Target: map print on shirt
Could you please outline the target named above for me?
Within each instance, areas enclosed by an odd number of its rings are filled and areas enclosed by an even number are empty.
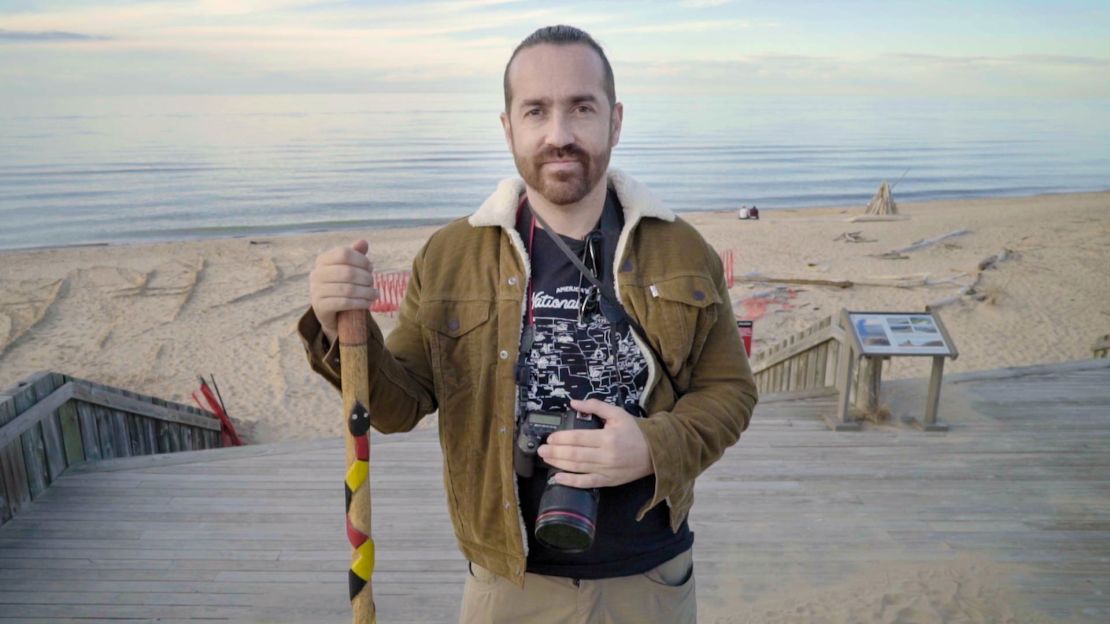
[[[535,333],[530,358],[532,375],[528,395],[527,409],[533,411],[564,408],[572,397],[595,398],[619,406],[623,400],[638,402],[646,382],[647,363],[628,331],[620,337],[616,364],[612,352],[612,327],[600,312],[594,311],[578,322],[580,299],[587,289],[576,286],[559,286],[554,295],[539,290],[533,294]]]

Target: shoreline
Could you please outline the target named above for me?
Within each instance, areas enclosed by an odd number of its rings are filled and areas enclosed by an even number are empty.
[[[36,371],[49,370],[190,404],[198,373],[216,375],[231,415],[254,443],[342,434],[335,390],[309,370],[295,324],[308,307],[308,276],[320,251],[361,238],[368,239],[376,271],[405,270],[436,226],[360,229],[266,237],[230,238],[0,251],[0,385],[5,388]],[[754,320],[753,352],[803,330],[840,309],[918,311],[930,302],[954,298],[940,312],[961,356],[944,367],[950,373],[1091,358],[1090,344],[1110,329],[1110,191],[899,203],[906,220],[850,223],[845,219],[864,214],[863,206],[763,210],[759,221],[739,221],[734,210],[680,213],[720,252],[733,251],[735,283],[730,293],[736,315]],[[928,376],[929,363],[919,358],[895,358],[884,364],[884,379]],[[879,255],[962,228],[970,232],[891,260]],[[854,282],[848,289],[760,280],[753,275]],[[1012,252],[994,268],[978,271],[979,261],[1004,249]],[[395,316],[374,314],[385,333],[394,326]],[[974,280],[980,299],[957,295]],[[858,241],[843,240],[846,232],[858,232]]]
[[[132,247],[208,241],[223,241],[265,238],[278,238],[336,234],[374,229],[393,230],[407,230],[442,227],[454,220],[467,217],[470,213],[446,219],[416,218],[409,220],[396,219],[379,222],[368,221],[363,225],[333,229],[315,229],[284,231],[268,233],[262,228],[255,232],[227,235],[201,236],[185,234],[180,237],[136,240],[132,241],[122,240],[92,241],[79,243],[10,248],[0,248],[0,257],[9,253],[92,247]],[[1101,190],[1069,191],[1029,194],[998,194],[986,195],[974,194],[901,202],[895,197],[898,207],[923,208],[930,204],[946,203],[957,201],[967,203],[1006,199],[1049,199],[1061,197],[1110,193],[1110,187]],[[760,208],[761,215],[765,218],[773,213],[778,214],[812,211],[863,210],[870,198],[859,204],[827,204],[779,208],[773,207]],[[679,217],[702,214],[734,214],[744,203],[733,208],[696,210],[675,210]]]

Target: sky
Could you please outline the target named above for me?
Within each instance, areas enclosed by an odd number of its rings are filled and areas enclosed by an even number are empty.
[[[588,31],[604,46],[614,67],[619,97],[622,92],[767,95],[1020,96],[1110,97],[1110,1],[892,1],[602,0],[555,2],[516,0],[402,1],[338,0],[0,0],[0,95],[102,95],[429,92],[484,92],[500,88],[501,72],[515,45],[537,27],[565,22]]]

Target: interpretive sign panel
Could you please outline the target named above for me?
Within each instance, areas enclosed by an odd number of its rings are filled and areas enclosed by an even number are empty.
[[[932,356],[955,356],[955,351],[943,327],[930,313],[858,312],[848,312],[852,329],[858,340],[863,355]]]

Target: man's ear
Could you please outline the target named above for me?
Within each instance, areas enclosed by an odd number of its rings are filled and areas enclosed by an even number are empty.
[[[510,152],[513,152],[513,147],[511,123],[507,113],[505,112],[500,113],[500,118],[503,128],[506,144]]]
[[[614,147],[618,144],[622,127],[623,115],[623,104],[620,102],[615,102],[611,118],[611,133],[610,148]]]

